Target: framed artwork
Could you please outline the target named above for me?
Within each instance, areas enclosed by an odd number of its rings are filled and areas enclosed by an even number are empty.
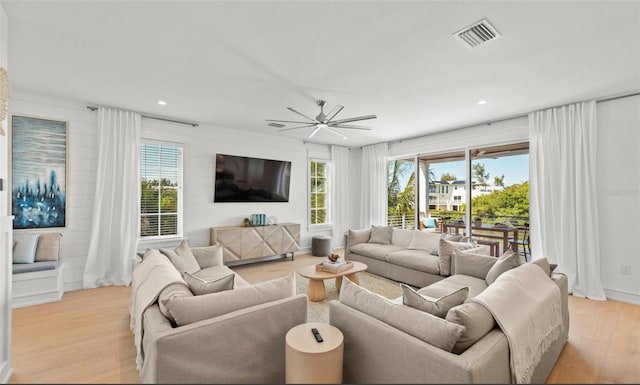
[[[12,177],[12,212],[14,216],[13,225],[14,230],[25,229],[60,228],[66,226],[66,219],[67,139],[67,122],[33,117],[12,115],[11,121]]]

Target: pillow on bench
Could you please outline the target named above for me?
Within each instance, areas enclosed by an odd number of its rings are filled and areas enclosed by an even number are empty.
[[[14,233],[13,236],[14,243],[12,256],[14,256],[12,260],[14,264],[34,263],[35,261],[37,244],[40,233]]]

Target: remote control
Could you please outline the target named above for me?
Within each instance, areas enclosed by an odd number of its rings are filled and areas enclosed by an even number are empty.
[[[317,342],[319,343],[323,342],[323,338],[322,337],[317,329],[318,328],[312,328],[311,330]]]

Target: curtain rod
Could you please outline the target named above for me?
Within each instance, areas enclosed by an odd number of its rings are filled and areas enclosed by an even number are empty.
[[[520,118],[527,117],[528,113],[524,114],[521,114],[484,122],[475,123],[451,129],[446,129],[418,136],[410,137],[384,142],[375,143],[372,145],[383,143],[391,143],[395,142],[399,143],[403,141],[416,139],[440,133],[464,129],[481,125],[489,125],[496,123]],[[628,93],[603,97],[594,99],[596,103],[605,102],[636,96],[640,95],[640,91],[633,91]],[[535,111],[545,110],[551,108],[556,108],[579,102],[573,102],[538,109]],[[360,149],[364,148],[366,146],[361,146]]]
[[[191,125],[192,127],[196,127],[200,125],[197,123],[178,120],[162,117],[143,114],[141,114],[141,117],[147,118],[164,121],[176,123],[181,124]],[[86,106],[86,108],[92,111],[95,111],[99,108],[95,106]]]

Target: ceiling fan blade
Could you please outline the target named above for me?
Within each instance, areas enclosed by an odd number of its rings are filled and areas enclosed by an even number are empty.
[[[279,128],[286,126],[284,124],[276,123],[269,123],[268,126]]]
[[[289,110],[295,113],[308,119],[313,122],[320,123],[315,119],[311,118],[292,108],[290,107],[285,107]]]
[[[278,132],[282,131],[286,131],[301,128],[303,128],[316,126],[316,124],[308,124],[310,125],[306,125],[300,126],[287,128],[278,130]]]
[[[369,130],[373,129],[371,127],[354,125],[342,124],[329,124],[329,126],[339,128],[356,129],[365,130]]]
[[[314,130],[310,133],[308,137],[310,138],[314,136],[320,129],[319,125],[318,127],[317,125]]]
[[[347,139],[346,135],[330,127],[326,127],[327,131],[328,131],[341,137],[344,139]]]
[[[375,115],[365,115],[367,116],[362,116],[358,117],[350,118],[329,122],[329,124],[333,125],[343,123],[358,121],[363,120],[374,119],[378,117]]]
[[[330,112],[327,116],[326,119],[327,122],[331,121],[339,112],[341,112],[344,107],[345,106],[340,105],[336,105]]]
[[[296,121],[282,120],[265,119],[265,121],[272,122],[292,123],[305,124],[310,124],[311,122]]]

